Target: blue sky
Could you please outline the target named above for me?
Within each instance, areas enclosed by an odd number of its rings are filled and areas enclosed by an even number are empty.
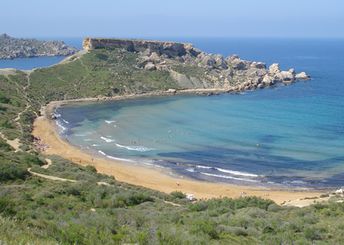
[[[344,37],[344,0],[338,0],[226,0],[213,0],[209,1],[199,0],[176,0],[172,1],[152,0],[56,0],[2,0],[0,10],[0,33],[6,33],[19,37],[79,37],[83,36],[116,37],[297,37],[319,37],[323,38],[334,37]]]

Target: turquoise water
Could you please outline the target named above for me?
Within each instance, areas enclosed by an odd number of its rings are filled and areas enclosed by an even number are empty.
[[[263,61],[268,63],[279,62],[284,69],[294,67],[298,71],[305,71],[312,75],[312,80],[295,84],[291,86],[283,86],[240,94],[227,94],[216,96],[184,96],[144,99],[65,106],[57,110],[62,115],[57,122],[60,126],[62,135],[73,144],[103,157],[127,159],[129,165],[132,161],[173,170],[175,174],[202,180],[252,185],[265,185],[295,187],[311,187],[315,188],[338,187],[344,185],[344,100],[342,96],[344,91],[344,49],[343,40],[270,40],[258,39],[254,40],[242,39],[197,39],[192,41],[199,47],[213,53],[221,53],[225,55],[236,53],[244,58]]]

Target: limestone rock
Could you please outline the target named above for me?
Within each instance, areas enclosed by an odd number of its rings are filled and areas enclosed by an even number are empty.
[[[266,86],[270,86],[274,84],[274,82],[273,78],[268,75],[267,73],[263,78],[262,83]]]
[[[227,69],[228,67],[226,62],[223,56],[221,55],[214,55],[215,65],[218,68],[223,69]]]
[[[170,93],[172,93],[174,94],[178,91],[176,89],[168,89],[167,92]]]
[[[247,65],[243,60],[239,59],[235,59],[231,61],[231,66],[232,64],[233,69],[240,70],[242,70],[247,69]]]
[[[150,71],[158,69],[157,68],[152,62],[148,62],[144,67],[145,70],[150,70]]]
[[[288,71],[281,71],[281,72],[277,74],[277,76],[279,79],[283,81],[283,83],[292,83],[295,79],[295,77],[292,72]]]
[[[280,73],[280,68],[278,63],[272,63],[274,64],[270,65],[269,69],[269,73],[273,75]]]
[[[301,72],[295,75],[295,79],[300,80],[306,80],[310,79],[310,76],[308,75],[304,72]]]
[[[252,62],[250,66],[253,68],[262,69],[266,69],[266,64],[262,62]]]

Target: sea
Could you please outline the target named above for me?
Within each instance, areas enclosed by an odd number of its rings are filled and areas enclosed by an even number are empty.
[[[268,65],[277,62],[284,69],[295,68],[297,72],[304,71],[311,75],[311,80],[298,82],[288,86],[279,86],[237,94],[223,94],[215,96],[184,95],[180,96],[143,98],[119,101],[66,105],[57,109],[56,113],[60,116],[56,121],[62,137],[74,145],[92,154],[110,159],[119,159],[128,164],[139,164],[152,168],[165,169],[167,173],[180,177],[213,182],[222,182],[242,185],[265,186],[283,188],[301,188],[314,189],[341,188],[344,184],[344,39],[322,39],[204,38],[180,39],[171,40],[189,42],[206,52],[227,55],[236,54],[245,59],[264,62]],[[41,66],[45,66],[43,60]]]

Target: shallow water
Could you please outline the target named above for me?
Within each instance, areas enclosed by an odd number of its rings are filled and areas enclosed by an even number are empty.
[[[60,126],[62,135],[73,144],[91,152],[111,158],[139,160],[149,165],[156,165],[171,169],[178,174],[203,180],[227,182],[252,185],[268,185],[294,187],[338,187],[344,185],[344,100],[342,96],[344,89],[344,81],[342,71],[344,64],[344,51],[343,40],[243,40],[207,39],[205,40],[191,40],[199,47],[215,53],[236,53],[245,58],[268,62],[280,62],[283,69],[294,67],[298,71],[305,71],[312,76],[313,80],[295,84],[291,86],[283,86],[240,94],[223,95],[207,97],[201,96],[185,96],[138,99],[138,100],[107,102],[64,106],[57,111],[62,115],[57,122]]]

